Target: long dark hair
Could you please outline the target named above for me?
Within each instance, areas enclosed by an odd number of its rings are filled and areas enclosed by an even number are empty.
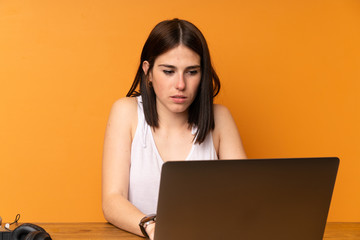
[[[208,46],[203,35],[197,27],[188,21],[176,19],[163,21],[157,24],[150,34],[144,45],[141,55],[140,65],[138,69],[132,85],[126,96],[131,97],[142,95],[144,113],[146,121],[149,125],[155,128],[159,126],[158,119],[158,115],[156,105],[156,96],[154,91],[147,80],[147,76],[142,69],[142,63],[147,60],[149,64],[148,74],[152,70],[156,58],[160,55],[182,44],[192,50],[200,56],[201,72],[201,79],[197,94],[193,102],[189,107],[188,112],[189,113],[188,120],[189,126],[197,126],[196,139],[196,143],[201,144],[205,139],[208,133],[215,128],[213,105],[213,98],[220,92],[220,81],[215,71],[212,66]],[[136,88],[140,86],[138,91]]]

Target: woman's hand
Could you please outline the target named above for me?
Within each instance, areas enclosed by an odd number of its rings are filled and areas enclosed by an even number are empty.
[[[146,227],[146,231],[148,234],[150,240],[153,240],[154,239],[155,227],[156,223],[152,223],[150,224]]]

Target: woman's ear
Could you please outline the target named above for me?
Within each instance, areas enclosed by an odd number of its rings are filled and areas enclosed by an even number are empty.
[[[142,68],[146,76],[148,73],[148,72],[150,65],[148,61],[143,61],[142,66]]]
[[[147,75],[147,79],[148,83],[152,82],[151,73],[150,71],[149,73],[150,63],[147,61],[143,61],[142,68],[145,74],[146,77]]]

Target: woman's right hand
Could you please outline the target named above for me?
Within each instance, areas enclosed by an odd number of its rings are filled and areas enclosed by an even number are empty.
[[[148,234],[150,240],[154,240],[155,227],[156,223],[153,223],[151,224],[146,227],[146,231]]]

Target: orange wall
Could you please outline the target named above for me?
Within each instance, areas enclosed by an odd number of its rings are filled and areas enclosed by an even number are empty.
[[[1,0],[0,5],[0,135],[1,187],[0,214],[4,221],[11,221],[17,213],[22,213],[22,221],[59,221],[63,222],[82,221],[104,221],[101,209],[101,164],[103,135],[111,104],[118,98],[125,95],[133,79],[142,46],[149,32],[158,21],[175,17],[188,19],[197,25],[207,37],[216,69],[221,77],[223,89],[216,101],[230,107],[242,136],[249,158],[278,157],[336,156],[342,159],[329,217],[329,221],[360,221],[360,149],[359,145],[360,123],[360,2],[356,0],[304,0],[300,1],[282,0],[195,1],[191,0],[173,1],[64,0],[60,1],[34,0]]]

